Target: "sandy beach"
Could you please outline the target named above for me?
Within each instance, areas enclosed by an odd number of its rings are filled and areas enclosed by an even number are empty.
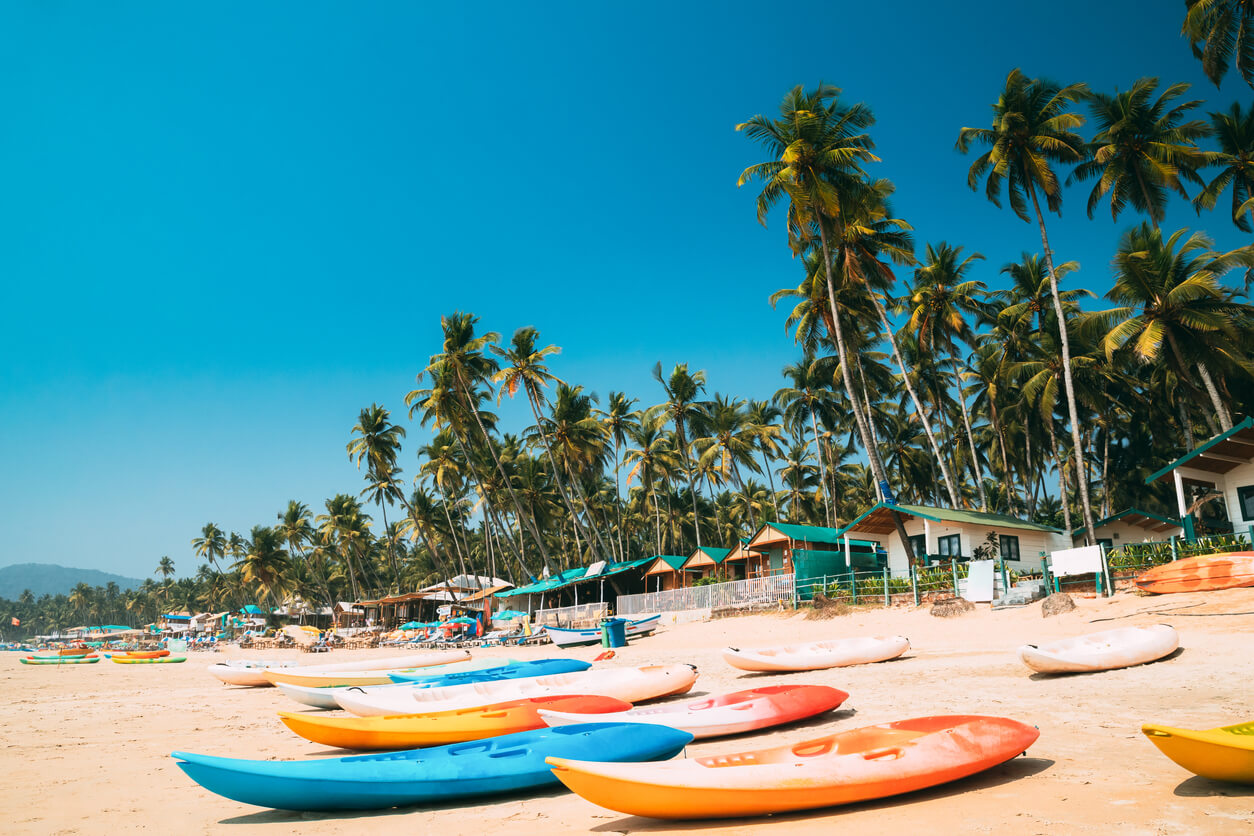
[[[1162,756],[1138,731],[1143,721],[1202,728],[1252,719],[1254,589],[1148,598],[1124,592],[1111,599],[1078,599],[1076,611],[1042,619],[1039,605],[993,612],[985,606],[956,619],[933,618],[925,608],[872,609],[818,621],[793,613],[750,616],[674,626],[619,651],[611,665],[689,662],[701,671],[692,695],[738,690],[768,681],[826,683],[851,693],[845,705],[833,714],[771,732],[693,743],[688,756],[740,751],[906,717],[945,713],[984,713],[1008,716],[1040,727],[1041,737],[1024,757],[956,784],[875,803],[760,819],[672,823],[626,816],[596,807],[561,788],[480,803],[357,814],[303,814],[252,808],[209,793],[185,777],[168,754],[175,749],[237,757],[296,759],[347,754],[302,740],[282,726],[274,712],[300,708],[276,690],[224,687],[205,672],[205,665],[224,658],[295,658],[306,664],[395,655],[396,650],[342,651],[317,657],[295,651],[196,653],[181,665],[25,667],[10,653],[0,668],[0,681],[9,697],[0,710],[0,728],[6,767],[0,793],[6,833],[344,833],[373,827],[445,834],[656,833],[706,831],[720,834],[809,832],[836,827],[847,833],[920,832],[1049,834],[1240,833],[1254,829],[1254,787],[1221,784],[1192,776]],[[1016,646],[1116,627],[1169,622],[1180,632],[1182,650],[1156,664],[1089,675],[1051,678],[1032,675],[1014,656]],[[869,634],[903,634],[913,648],[899,661],[805,674],[750,675],[724,664],[720,648]],[[545,645],[520,651],[484,650],[476,654],[530,659],[561,654]],[[601,648],[580,648],[568,655],[591,660]]]

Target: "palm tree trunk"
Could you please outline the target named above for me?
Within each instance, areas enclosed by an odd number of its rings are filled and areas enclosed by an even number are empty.
[[[1084,475],[1083,457],[1077,404],[1071,372],[1071,356],[1067,325],[1058,286],[1058,282],[1042,212],[1030,177],[1025,177],[1026,186],[1031,196],[1042,239],[1045,260],[1050,279],[1051,294],[1059,328],[1063,370],[1063,379],[1067,400],[1070,425],[1075,453],[1075,463],[1081,508],[1089,541],[1092,545],[1097,542],[1089,497],[1088,485]]]
[[[1103,518],[1107,518],[1111,515],[1110,485],[1108,477],[1110,454],[1110,432],[1108,428],[1103,428],[1103,450],[1102,473],[1103,499],[1103,509],[1102,514]]]
[[[1202,413],[1214,433],[1231,429],[1232,425],[1231,417],[1227,412],[1213,380],[1203,364],[1199,363],[1195,365],[1198,371],[1219,421],[1220,430],[1216,430],[1214,422],[1206,411]],[[1187,382],[1190,388],[1197,389],[1188,380],[1189,365],[1185,361],[1173,331],[1166,329],[1167,340],[1177,365],[1177,373],[1181,382]]]
[[[1196,367],[1218,416],[1221,428],[1225,432],[1232,429],[1233,425],[1231,414],[1220,396],[1213,379],[1204,363],[1198,362]]]
[[[1061,504],[1064,517],[1064,524],[1069,537],[1073,529],[1068,499],[1066,476],[1066,468],[1061,456],[1058,441],[1053,429],[1053,424],[1052,420],[1048,422],[1050,442],[1059,476],[1059,481]]]
[[[777,497],[773,481],[773,473],[768,455],[766,445],[761,445],[764,465],[767,474],[771,492],[772,503],[774,508],[776,521],[780,519],[780,515]]]
[[[859,383],[866,411],[868,426],[870,430],[872,444],[878,449],[879,443],[878,432],[873,420],[873,410],[870,399],[863,366],[860,357],[856,357],[856,363],[859,379]],[[876,493],[878,501],[884,501],[884,487],[880,484],[876,484]],[[835,488],[835,462],[829,462],[829,470],[833,484],[833,493]],[[837,521],[833,512],[833,527]]]
[[[1011,514],[1015,515],[1018,510],[1017,493],[1013,483],[1012,473],[1007,452],[1004,431],[1001,425],[992,392],[987,393],[990,420],[998,441],[1000,456],[1003,463],[1003,477],[1005,484],[1007,500]]]
[[[697,549],[702,548],[700,519],[698,510],[697,497],[688,447],[682,418],[675,417],[676,439],[682,450],[685,464],[685,470],[689,484],[694,516],[694,525],[696,544]]]
[[[981,511],[988,512],[987,502],[983,482],[982,470],[976,450],[966,400],[965,388],[962,382],[959,365],[955,353],[951,353],[951,365],[955,381],[959,394],[959,400],[969,451],[971,455],[971,468],[976,484],[981,507]]]
[[[615,433],[614,440],[616,504],[615,508],[618,548],[618,560],[626,562],[626,548],[623,535],[622,512],[621,477],[620,471],[621,466],[619,438]]]
[[[553,469],[555,483],[559,493],[572,519],[572,526],[575,530],[576,553],[580,551],[579,540],[580,523],[562,480],[536,404],[536,398],[529,385],[525,385],[530,406],[550,464]],[[586,499],[581,496],[586,516],[588,512]],[[585,532],[583,537],[591,544],[591,540]],[[604,544],[600,545],[604,551]]]
[[[820,216],[817,224],[820,235],[829,303],[837,343],[838,357],[842,370],[841,376],[875,480],[884,484],[888,483],[887,476],[877,450],[872,442],[867,416],[863,414],[861,405],[854,390],[848,366],[844,335],[837,306],[830,253],[823,220]],[[892,516],[909,565],[913,565],[916,560],[899,513],[893,512]]]
[[[821,473],[821,482],[823,489],[825,517],[825,524],[831,526],[833,518],[830,501],[831,489],[828,481],[825,457],[817,427],[815,412],[812,408],[810,414],[817,457],[819,461]]]
[[[380,507],[384,525],[383,527],[384,535],[387,540],[389,557],[389,561],[393,574],[397,593],[399,593],[401,581],[399,569],[396,559],[393,541],[388,531],[388,525],[386,513],[386,504],[385,497],[381,497]]]

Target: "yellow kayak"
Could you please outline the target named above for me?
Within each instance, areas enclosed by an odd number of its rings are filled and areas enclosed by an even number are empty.
[[[1142,731],[1167,757],[1182,767],[1200,776],[1216,780],[1254,785],[1254,721],[1241,724],[1204,730],[1189,730],[1151,724],[1143,724]]]

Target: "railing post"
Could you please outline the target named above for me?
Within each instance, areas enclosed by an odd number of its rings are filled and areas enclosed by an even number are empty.
[[[1170,540],[1170,546],[1172,562],[1178,561],[1178,553],[1177,536],[1173,535]]]
[[[856,605],[857,601],[856,576],[854,572],[850,570],[851,598],[851,603]]]
[[[885,606],[888,607],[891,605],[889,589],[889,570],[886,564],[883,570],[883,582]]]
[[[915,566],[912,563],[909,568],[914,604],[916,607],[920,605],[920,600],[917,574]]]
[[[1002,596],[1007,597],[1010,588],[1009,583],[1008,571],[1005,564],[1005,559],[1003,555],[1000,560],[1000,565],[1002,581]]]
[[[953,597],[959,597],[958,577],[956,567],[956,559],[951,557],[951,574],[953,586]]]

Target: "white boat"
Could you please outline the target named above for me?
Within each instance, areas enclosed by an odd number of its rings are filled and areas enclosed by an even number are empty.
[[[1179,636],[1171,626],[1161,624],[1144,627],[1131,627],[1109,630],[1039,645],[1024,645],[1018,649],[1019,659],[1032,670],[1042,673],[1073,673],[1109,670],[1142,664],[1160,659],[1174,652],[1179,646]]]
[[[723,653],[724,661],[740,670],[759,672],[807,671],[886,661],[899,657],[910,648],[910,641],[904,636],[874,636],[831,640],[754,649],[727,648]]]
[[[545,631],[553,643],[561,647],[566,647],[599,643],[601,639],[601,628],[573,629],[546,626]],[[646,635],[655,631],[659,626],[660,614],[628,622],[626,626],[626,635],[628,639]]]
[[[336,701],[340,707],[358,716],[380,716],[466,709],[510,700],[544,696],[578,695],[611,697],[631,703],[688,692],[696,680],[697,672],[692,665],[675,664],[629,668],[613,668],[519,679],[472,683],[424,689],[389,689],[372,692],[355,688],[337,690]]]
[[[402,669],[378,672],[373,671],[361,672],[366,679],[360,684],[351,684],[315,686],[294,684],[280,681],[275,683],[281,692],[292,699],[307,706],[328,710],[336,710],[340,708],[335,695],[352,687],[362,693],[375,693],[400,688],[414,688],[414,683],[393,683],[387,676],[392,673],[409,674],[420,672],[424,674],[437,675],[465,672],[518,664],[516,660],[496,658],[483,658],[431,667]],[[354,672],[337,674],[337,678],[352,676]],[[377,674],[383,674],[386,681],[379,683]]]
[[[215,677],[226,684],[243,686],[264,687],[272,684],[264,674],[267,669],[296,667],[298,663],[290,661],[244,660],[229,660],[207,666],[208,671]]]

